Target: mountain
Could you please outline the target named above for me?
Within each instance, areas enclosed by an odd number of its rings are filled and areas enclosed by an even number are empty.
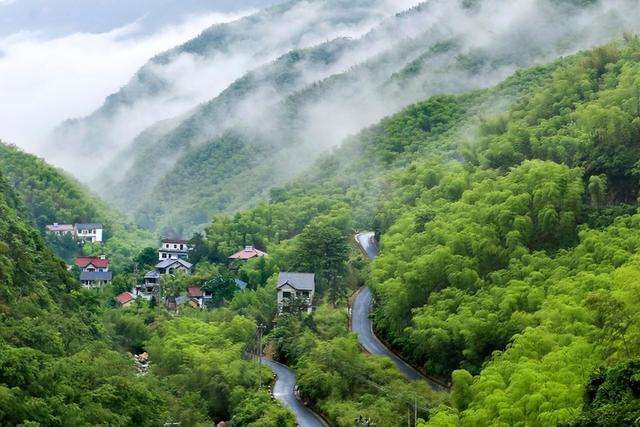
[[[392,0],[291,0],[234,22],[215,25],[203,32],[198,37],[157,56],[139,70],[123,88],[106,99],[104,105],[88,117],[70,120],[62,124],[52,135],[50,144],[43,154],[51,161],[66,168],[84,180],[95,177],[96,166],[104,168],[122,147],[126,147],[135,136],[158,121],[177,116],[216,96],[235,80],[250,70],[267,63],[293,49],[308,47],[338,37],[355,36],[365,32],[383,17],[397,9]],[[75,159],[86,155],[97,160],[90,166]]]
[[[344,325],[342,302],[333,312],[326,306],[307,320],[280,319],[270,334],[277,356],[295,369],[301,396],[338,425],[348,424],[358,412],[380,425],[405,424],[403,410],[410,401],[425,421],[421,425],[491,425],[495,424],[584,425],[625,424],[639,416],[636,390],[640,294],[638,290],[640,234],[638,209],[640,113],[640,38],[628,34],[623,40],[519,72],[493,88],[452,95],[435,96],[415,104],[350,138],[343,146],[314,164],[303,176],[271,192],[270,201],[232,215],[217,215],[198,239],[197,253],[206,260],[223,260],[235,248],[253,244],[270,252],[272,269],[316,271],[308,251],[314,245],[324,248],[334,232],[351,242],[353,229],[376,229],[382,250],[365,279],[375,292],[374,324],[379,336],[414,365],[453,381],[450,399],[438,398],[415,382],[409,402],[402,388],[373,365],[364,363],[352,333],[338,328],[328,330],[329,318]],[[242,267],[249,280],[258,276],[267,263]],[[356,287],[346,267],[338,282],[343,286]],[[342,258],[349,268],[356,268],[361,261],[352,256]],[[327,298],[333,298],[329,288],[323,290]]]
[[[138,224],[167,233],[184,234],[202,227],[213,213],[234,211],[249,206],[268,195],[269,190],[305,170],[319,155],[336,146],[346,137],[419,99],[441,93],[454,93],[495,84],[517,69],[545,61],[609,39],[638,24],[633,19],[635,1],[601,4],[597,2],[565,2],[536,0],[517,6],[499,1],[454,4],[442,1],[425,3],[386,19],[361,37],[335,40],[303,50],[293,51],[237,80],[217,97],[185,115],[162,122],[144,132],[121,154],[97,181],[107,198],[134,215]]]

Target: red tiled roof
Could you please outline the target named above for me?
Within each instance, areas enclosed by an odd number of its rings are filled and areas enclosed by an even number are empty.
[[[90,264],[97,268],[108,268],[109,264],[109,260],[107,258],[93,257],[78,257],[75,261],[76,265],[81,268],[84,268]]]
[[[239,260],[247,260],[256,257],[266,256],[266,253],[256,249],[252,246],[247,246],[242,250],[234,254],[229,257],[230,259]]]
[[[203,293],[201,288],[196,286],[194,287],[189,287],[187,293],[189,297],[199,297],[203,296]]]
[[[124,292],[116,297],[117,302],[123,305],[133,300],[134,300],[134,295],[129,292]]]

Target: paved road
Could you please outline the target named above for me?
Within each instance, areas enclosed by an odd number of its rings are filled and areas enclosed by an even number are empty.
[[[368,287],[364,287],[358,293],[353,303],[351,313],[351,320],[352,330],[357,333],[359,342],[365,350],[371,354],[385,356],[389,358],[409,380],[425,379],[420,373],[401,359],[385,346],[382,343],[373,333],[372,322],[369,316],[372,305],[372,295],[371,291]],[[356,239],[367,255],[372,260],[376,258],[378,254],[378,249],[374,240],[374,233],[361,233],[356,235]]]
[[[294,412],[297,419],[297,422],[300,427],[327,427],[327,424],[318,415],[302,404],[294,392],[296,381],[295,374],[286,366],[266,358],[262,358],[262,362],[269,367],[276,374],[277,378],[273,390],[274,397]]]

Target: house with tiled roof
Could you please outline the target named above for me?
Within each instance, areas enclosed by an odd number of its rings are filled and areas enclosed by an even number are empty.
[[[109,284],[112,280],[113,275],[111,271],[81,271],[80,276],[80,281],[82,285],[88,288],[99,287]]]
[[[304,301],[308,307],[306,311],[311,312],[313,300],[315,293],[315,275],[312,273],[280,272],[277,284],[277,299],[279,312],[282,312],[283,308],[294,299],[298,299]]]
[[[115,297],[115,299],[118,305],[122,307],[129,307],[135,300],[135,296],[130,292],[124,292]]]
[[[182,259],[174,258],[160,261],[155,265],[155,269],[147,272],[144,277],[144,283],[137,285],[134,289],[134,294],[146,299],[150,299],[154,295],[162,277],[163,276],[169,274],[175,274],[181,271],[189,273],[194,265]]]
[[[60,236],[61,235],[65,235],[67,234],[74,235],[74,226],[71,224],[64,224],[54,223],[50,225],[46,225],[46,231],[49,233],[55,234]]]
[[[247,261],[251,259],[261,257],[269,255],[268,254],[255,248],[254,246],[245,246],[245,248],[240,251],[235,253],[229,257],[230,260],[235,261]]]
[[[76,258],[75,265],[81,270],[79,279],[83,286],[90,288],[103,286],[111,282],[113,275],[111,271],[109,271],[109,260],[104,255],[99,257],[91,256],[84,256]]]
[[[98,257],[94,256],[83,256],[76,258],[75,263],[82,271],[109,271],[109,259],[103,255]]]
[[[103,225],[98,223],[89,223],[85,224],[81,223],[71,224],[65,224],[53,223],[45,227],[47,233],[54,234],[60,236],[70,234],[77,240],[83,242],[99,243],[103,242]]]

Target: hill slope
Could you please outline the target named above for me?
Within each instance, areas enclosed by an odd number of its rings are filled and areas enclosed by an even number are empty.
[[[640,219],[636,213],[639,178],[635,166],[640,159],[637,141],[640,135],[639,114],[640,39],[629,36],[626,41],[584,52],[551,65],[520,72],[497,87],[456,96],[438,96],[412,106],[352,138],[333,154],[325,157],[302,178],[271,192],[271,202],[230,217],[217,216],[199,241],[198,254],[212,260],[223,259],[237,247],[254,244],[267,250],[281,269],[310,268],[303,243],[321,229],[334,230],[349,239],[350,228],[374,227],[381,238],[381,256],[373,263],[370,280],[376,296],[375,324],[379,335],[411,361],[431,373],[453,377],[452,401],[424,413],[431,425],[556,424],[620,423],[638,418],[637,395],[628,388],[637,374],[639,307],[637,251],[640,243]],[[390,422],[385,411],[340,388],[340,379],[367,374],[347,362],[348,338],[308,340],[306,333],[286,335],[286,329],[275,334],[279,355],[296,367],[302,394],[337,421],[358,410],[378,423]],[[368,397],[376,395],[377,389],[361,385]],[[419,394],[424,405],[433,397]],[[334,363],[325,354],[336,354]],[[613,404],[619,412],[606,411]]]
[[[100,246],[85,245],[85,249],[63,239],[47,236],[47,240],[58,255],[70,264],[74,256],[84,249],[87,253],[108,255],[112,261],[112,267],[117,271],[128,266],[131,259],[143,248],[155,245],[155,238],[151,233],[142,230],[128,221],[123,215],[109,207],[87,189],[66,173],[49,165],[40,158],[26,153],[13,146],[7,145],[0,141],[0,168],[17,195],[24,203],[27,217],[43,236],[46,224],[59,223],[103,223],[105,230],[106,245]]]
[[[84,180],[94,178],[97,171],[76,159],[90,157],[99,163],[100,168],[104,168],[120,149],[125,148],[135,136],[158,121],[177,116],[216,96],[230,84],[247,72],[269,62],[293,49],[304,48],[340,37],[356,36],[366,31],[383,17],[400,9],[390,0],[289,0],[281,4],[233,22],[215,25],[204,31],[197,37],[171,50],[158,55],[141,68],[122,89],[108,97],[102,107],[88,117],[70,120],[62,124],[52,135],[50,147],[42,153],[53,163],[65,168]]]
[[[326,49],[334,49],[334,42],[286,55],[274,63],[237,81],[218,97],[199,107],[190,114],[163,125],[168,132],[147,131],[122,158],[135,159],[123,178],[114,185],[109,177],[101,181],[108,187],[107,197],[133,213],[138,223],[146,227],[181,233],[200,228],[213,213],[246,208],[267,195],[270,188],[284,183],[294,175],[302,172],[321,154],[340,143],[345,137],[419,99],[440,93],[460,92],[497,83],[516,69],[591,45],[599,40],[606,40],[637,23],[629,18],[638,11],[625,1],[606,6],[591,2],[577,6],[570,2],[532,1],[525,10],[496,1],[459,6],[446,2],[426,3],[388,19],[359,39],[340,41],[343,47],[337,55],[326,56]],[[322,72],[313,73],[315,63],[304,59],[315,54],[327,59]],[[357,64],[343,72],[330,72],[338,64]],[[461,30],[470,21],[479,25],[476,33]],[[137,188],[134,204],[129,201],[129,188]],[[295,85],[283,85],[296,75]]]

